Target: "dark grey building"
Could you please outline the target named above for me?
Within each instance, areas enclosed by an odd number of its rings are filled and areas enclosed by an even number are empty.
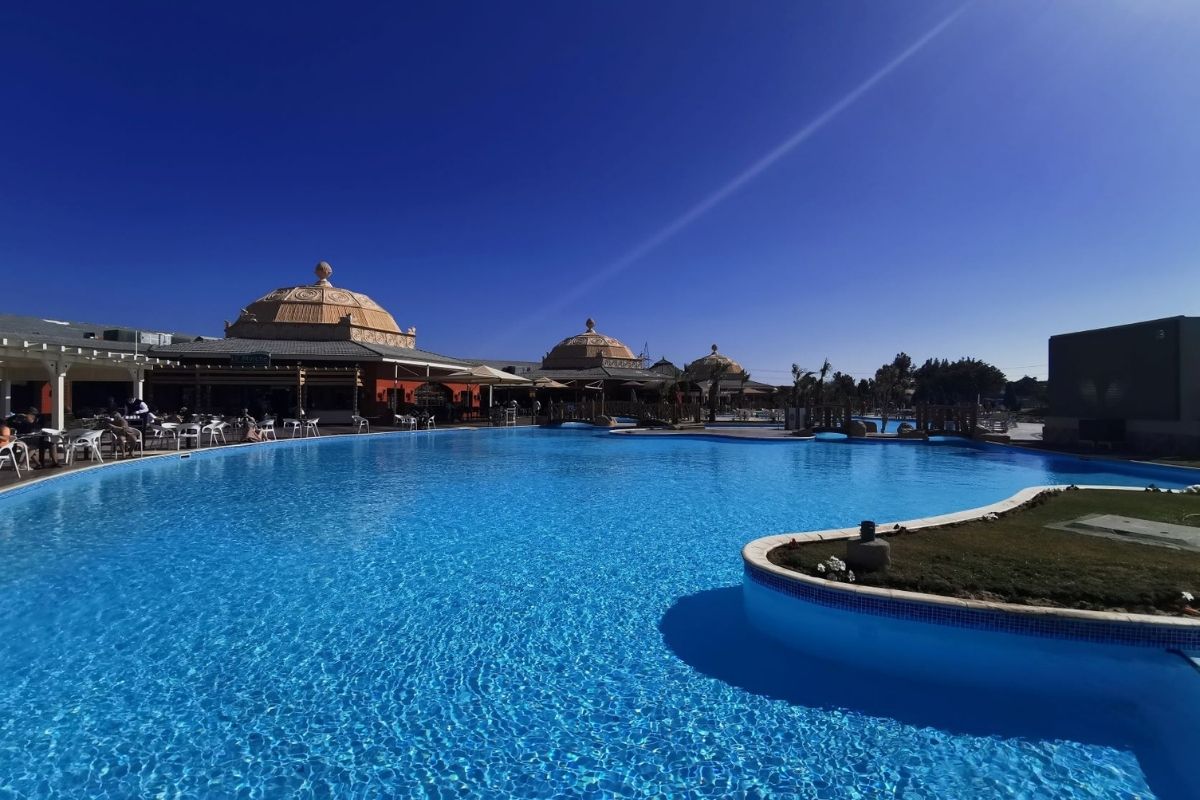
[[[1082,442],[1110,443],[1141,451],[1168,454],[1200,453],[1200,317],[1183,316],[1054,336],[1049,339],[1049,411],[1043,435],[1047,442],[1067,444]]]

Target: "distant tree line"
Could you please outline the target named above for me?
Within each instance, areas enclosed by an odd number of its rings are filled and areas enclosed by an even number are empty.
[[[1006,407],[1018,411],[1022,400],[1045,398],[1045,384],[1029,376],[1010,383],[999,368],[982,360],[966,357],[955,360],[930,358],[914,369],[912,357],[902,352],[877,369],[873,377],[856,380],[850,375],[833,369],[827,358],[818,370],[808,370],[798,364],[792,364],[793,398],[796,405],[849,404],[860,412],[877,408],[886,421],[896,409],[909,407],[917,403],[946,404],[972,403],[983,398],[993,398],[1003,394]]]

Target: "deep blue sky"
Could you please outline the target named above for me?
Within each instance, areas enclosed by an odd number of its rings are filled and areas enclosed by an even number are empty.
[[[656,2],[293,4],[60,3],[4,4],[0,17],[0,246],[7,279],[2,311],[217,335],[244,304],[279,286],[309,281],[319,258],[334,264],[333,284],[368,293],[418,332],[418,346],[452,355],[535,358],[594,315],[602,331],[682,363],[704,354],[715,340],[760,380],[780,383],[792,361],[866,374],[895,354],[984,357],[1009,373],[1044,375],[1049,334],[1200,310],[1200,2],[981,2],[970,6],[889,72],[877,74],[962,6],[953,2]],[[831,108],[836,112],[782,156],[680,226],[670,226]]]

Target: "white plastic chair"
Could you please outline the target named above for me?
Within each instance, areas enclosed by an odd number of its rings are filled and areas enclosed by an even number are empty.
[[[122,441],[124,435],[111,430],[102,432],[110,435],[113,441],[113,458],[118,459],[124,452],[124,444]],[[135,442],[135,446],[139,456],[144,456],[144,446],[143,437],[141,431],[135,428],[130,428],[134,436]]]
[[[3,468],[4,464],[11,463],[18,479],[21,477],[20,465],[20,461],[24,459],[26,470],[30,469],[28,457],[28,451],[23,442],[14,441],[0,446],[0,468]]]
[[[361,416],[353,415],[351,419],[352,423],[355,427],[358,433],[369,432],[369,421]]]
[[[194,441],[197,448],[201,447],[202,441],[202,426],[197,423],[180,424],[176,431],[176,444],[177,450],[181,449],[182,442],[186,439]]]
[[[56,458],[59,451],[62,453],[64,461],[67,459],[67,452],[68,450],[66,438],[67,433],[66,429],[43,428],[40,432],[42,436],[49,439],[49,446]]]
[[[222,444],[227,444],[227,442],[224,431],[228,427],[228,423],[221,421],[213,421],[202,427],[202,434],[207,433],[209,437],[209,446],[215,446],[219,436]]]
[[[436,421],[432,413],[425,419],[425,425],[426,429],[432,429],[436,428]]]
[[[276,440],[277,439],[275,427],[275,422],[274,418],[268,418],[258,424],[258,428],[264,439]]]
[[[301,431],[302,425],[298,419],[290,418],[285,418],[283,422],[285,433],[290,431],[290,437],[295,438],[297,434]]]
[[[161,423],[149,429],[149,437],[151,443],[158,443],[161,449],[165,449],[167,441],[176,439],[179,423]]]
[[[410,430],[416,430],[417,422],[415,417],[407,415],[397,415],[399,414],[395,415],[394,414],[396,426]]]
[[[76,454],[80,449],[88,454],[89,460],[103,463],[102,453],[100,452],[101,438],[105,431],[101,430],[77,429],[67,432],[67,458],[68,464],[73,463]]]
[[[320,436],[318,425],[319,421],[319,416],[318,418],[305,419],[304,423],[302,435],[306,437],[310,435],[315,436]]]

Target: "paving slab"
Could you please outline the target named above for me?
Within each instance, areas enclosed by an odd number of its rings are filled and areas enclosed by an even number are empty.
[[[1109,514],[1090,514],[1076,519],[1047,525],[1048,528],[1118,540],[1191,551],[1200,552],[1200,527],[1159,522]]]

